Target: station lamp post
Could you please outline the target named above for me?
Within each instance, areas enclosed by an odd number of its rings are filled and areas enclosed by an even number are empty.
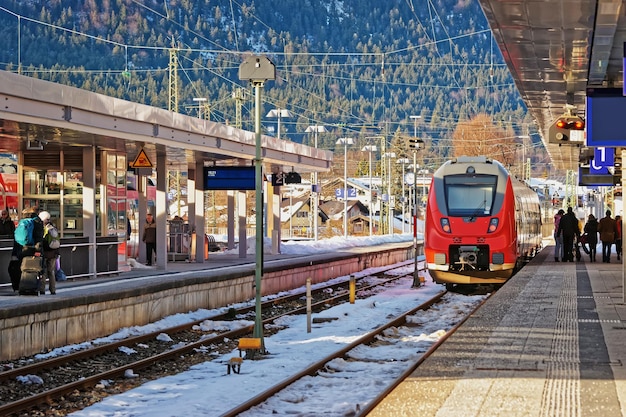
[[[311,211],[313,214],[313,221],[314,241],[318,241],[318,229],[319,207],[319,193],[318,174],[315,170],[313,173],[312,187],[311,194],[313,198],[311,200],[312,204]],[[308,133],[314,132],[314,146],[317,150],[318,144],[318,133],[323,133],[328,131],[323,125],[311,125],[306,128],[305,132]]]
[[[347,182],[347,146],[355,144],[353,138],[349,138],[343,137],[345,138],[339,138],[336,142],[337,145],[344,145],[344,195],[343,193],[344,201],[344,238],[347,238],[348,226],[347,200],[348,199]]]
[[[410,117],[414,122],[414,134],[413,139],[410,139],[410,146],[413,150],[413,162],[414,184],[414,209],[413,216],[414,228],[416,231],[417,207],[417,184],[416,182],[418,170],[417,161],[416,155],[418,150],[424,145],[424,142],[418,138],[417,133],[417,128],[418,122],[422,117],[419,115],[411,115]],[[416,236],[414,240],[416,245]]]
[[[387,152],[382,155],[387,159],[388,168],[387,187],[387,210],[388,220],[389,234],[394,235],[393,224],[393,216],[391,202],[392,199],[391,196],[392,168],[391,159],[396,157],[395,152]]]
[[[265,353],[265,349],[263,337],[263,324],[261,314],[261,287],[263,272],[263,174],[262,168],[263,160],[261,145],[261,89],[267,81],[276,79],[276,71],[275,66],[266,56],[250,56],[239,66],[239,79],[248,81],[254,86],[255,92],[255,106],[254,110],[255,122],[255,192],[256,196],[255,200],[256,210],[256,249],[261,248],[261,250],[256,250],[255,279],[255,320],[253,336],[261,340],[261,353]]]
[[[414,190],[415,198],[412,216],[413,218],[413,238],[414,260],[413,285],[412,286],[416,288],[421,286],[418,273],[418,262],[417,239],[417,188],[415,180],[417,176],[417,162],[416,155],[419,148],[423,141],[419,140],[417,136],[417,127],[418,121],[422,117],[418,115],[411,115],[410,117],[414,122],[414,139],[411,141],[413,149],[413,161],[414,183]]]
[[[284,118],[288,118],[293,117],[292,113],[289,110],[285,109],[276,108],[271,110],[267,113],[266,117],[275,118],[278,120],[277,127],[278,130],[276,138],[280,140],[281,136],[281,119]]]
[[[407,158],[400,158],[396,161],[398,164],[402,164],[402,233],[405,233],[405,225],[406,221],[405,216],[405,207],[406,209],[405,200],[405,165],[410,163],[410,160]]]
[[[377,145],[366,145],[362,148],[362,152],[363,151],[369,152],[369,235],[372,236],[373,234],[373,222],[372,218],[373,206],[372,179],[372,153],[377,151]]]

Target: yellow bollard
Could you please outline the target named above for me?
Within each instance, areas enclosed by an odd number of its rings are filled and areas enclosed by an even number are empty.
[[[349,286],[349,299],[351,304],[354,304],[355,302],[355,295],[356,289],[355,278],[352,274],[350,277]]]

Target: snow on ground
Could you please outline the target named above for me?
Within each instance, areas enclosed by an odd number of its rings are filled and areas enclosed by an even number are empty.
[[[239,355],[237,350],[225,355],[215,354],[214,359],[192,367],[189,371],[150,382],[125,393],[106,398],[102,402],[70,415],[75,417],[170,416],[218,416],[329,354],[352,342],[366,333],[385,323],[389,317],[398,315],[422,303],[444,288],[429,281],[420,288],[411,288],[412,278],[404,278],[402,284],[390,290],[366,299],[333,307],[313,316],[338,318],[332,321],[312,325],[312,332],[307,334],[307,319],[305,315],[283,317],[278,325],[287,327],[271,337],[264,337],[264,343],[269,355],[260,360],[243,361],[240,374],[227,374],[227,362],[230,357]],[[321,384],[314,387],[309,386],[310,392],[301,394],[307,397],[307,407],[304,411],[294,402],[293,393],[274,399],[287,407],[280,414],[298,410],[306,415],[314,415],[317,411],[329,416],[343,416],[349,410],[354,410],[355,404],[365,404],[371,396],[366,390],[351,390],[349,399],[330,384]],[[390,371],[398,375],[402,370],[393,368],[407,365],[400,362],[407,359],[398,357],[398,365],[386,367],[359,363],[360,368],[354,372],[355,377],[363,379],[363,383],[381,390],[390,382]],[[434,343],[450,326],[450,318],[434,315],[428,318],[429,333],[406,340],[407,347],[401,355],[417,356],[414,345]],[[223,330],[242,323],[204,321],[201,326],[203,330],[211,332]],[[170,318],[164,320],[170,325],[177,320],[186,321],[185,315],[177,315],[176,319]],[[471,305],[473,297],[459,296],[462,304]],[[401,268],[402,272],[409,274],[413,271],[413,264]],[[391,348],[387,357],[394,358],[401,354]],[[151,330],[157,329],[161,322],[148,326]],[[215,312],[195,312],[194,319],[200,314],[211,314]],[[133,331],[123,330],[122,334],[137,333]],[[250,411],[247,415],[263,415]],[[339,362],[333,366],[347,367]],[[462,305],[456,313],[463,310]]]
[[[386,322],[389,317],[398,315],[420,304],[444,288],[428,280],[425,285],[417,289],[411,288],[412,278],[404,278],[402,284],[390,290],[356,302],[335,306],[314,316],[338,318],[332,321],[312,325],[312,333],[307,333],[306,315],[284,317],[279,324],[287,328],[270,337],[264,337],[265,346],[269,354],[260,360],[243,362],[240,374],[227,374],[227,363],[231,356],[238,356],[237,350],[225,355],[218,354],[214,346],[207,346],[208,352],[213,352],[214,359],[195,366],[186,372],[147,383],[125,393],[109,397],[94,405],[70,415],[75,417],[208,416],[218,416],[293,374],[297,370],[304,368]],[[300,254],[329,252],[349,247],[366,246],[386,243],[411,241],[414,237],[409,234],[357,238],[337,238],[314,241],[284,242],[281,249],[283,253]],[[186,314],[177,314],[148,325],[122,329],[109,337],[56,349],[40,357],[49,357],[126,337],[160,330],[170,326],[208,318],[228,308],[214,310],[200,310]],[[363,390],[352,390],[350,399],[329,386],[317,386],[309,397],[318,399],[307,403],[309,413],[324,410],[325,415],[342,415],[356,404],[368,402]],[[407,343],[430,344],[439,338],[449,326],[449,318],[433,316],[429,321],[430,333],[407,339]],[[359,378],[366,374],[368,383],[381,384],[390,378],[390,369],[374,366],[370,369],[361,364],[355,375]],[[200,326],[203,331],[211,333],[253,323],[248,321],[220,322],[205,320]],[[398,273],[412,273],[414,264],[399,268]],[[163,343],[174,343],[163,333],[159,338]],[[128,346],[124,351],[132,355],[138,346]],[[279,397],[276,401],[290,403],[295,399]],[[389,357],[401,356],[398,352],[389,351]],[[405,351],[414,356],[417,350],[410,348]],[[136,378],[139,373],[130,372],[128,377]],[[346,366],[336,362],[333,366]]]

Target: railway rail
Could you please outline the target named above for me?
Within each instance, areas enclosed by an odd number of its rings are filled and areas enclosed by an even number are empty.
[[[306,409],[304,396],[300,393],[306,391],[306,386],[315,386],[319,384],[314,379],[319,378],[333,379],[340,381],[335,389],[349,391],[364,389],[363,378],[368,377],[361,373],[355,377],[348,376],[344,377],[336,375],[340,371],[332,363],[337,360],[355,362],[362,360],[371,365],[372,357],[377,357],[381,367],[387,366],[388,362],[399,360],[372,353],[363,354],[357,350],[364,348],[374,350],[379,345],[384,346],[383,350],[388,351],[389,344],[397,344],[401,346],[405,337],[413,332],[419,334],[423,332],[425,326],[414,324],[420,321],[419,316],[423,315],[437,305],[441,308],[455,308],[454,304],[445,307],[447,291],[442,291],[418,306],[403,313],[344,347],[314,363],[290,377],[225,413],[220,417],[250,416],[275,414],[280,415],[280,400],[275,398],[279,392],[284,397],[299,397],[298,408],[302,410]],[[404,379],[436,349],[450,333],[446,334],[425,351],[414,363],[407,364],[406,371],[395,377],[388,387],[380,392],[372,392],[372,400],[366,404],[355,404],[354,415],[365,415],[367,411],[380,402],[384,396]],[[453,331],[477,308],[483,303],[484,298],[470,313],[458,318],[458,322],[454,324]],[[350,368],[359,369],[358,365],[353,364]],[[286,391],[293,390],[293,395]],[[320,382],[319,385],[329,384]],[[397,330],[400,326],[404,330]]]
[[[68,354],[12,368],[5,364],[5,370],[0,373],[0,415],[6,416],[35,415],[48,415],[45,410],[52,404],[57,408],[63,408],[62,404],[76,404],[77,400],[68,400],[74,397],[80,397],[79,392],[91,389],[104,381],[111,381],[146,368],[158,368],[156,377],[176,371],[177,366],[170,367],[167,363],[179,362],[181,357],[189,358],[191,364],[212,359],[205,346],[210,346],[222,353],[230,352],[236,348],[236,339],[250,334],[253,328],[252,324],[214,335],[207,335],[199,329],[205,320],[244,320],[254,313],[254,304],[242,307],[226,309],[223,313],[185,324],[124,339]],[[307,309],[304,291],[274,298],[263,303],[263,323],[267,324],[287,314],[303,314]],[[319,311],[349,298],[349,280],[334,280],[329,284],[314,287],[311,306],[313,311]],[[384,268],[379,268],[373,273],[355,274],[357,292],[371,292],[398,279],[402,276],[390,274],[394,270],[412,262],[405,262]],[[71,405],[70,408],[79,409],[81,405]],[[133,355],[127,355],[129,349],[133,349]],[[167,339],[168,343],[163,343],[163,339]]]

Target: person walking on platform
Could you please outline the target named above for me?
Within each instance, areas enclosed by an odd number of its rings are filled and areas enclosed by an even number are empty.
[[[554,232],[555,246],[555,250],[554,254],[555,262],[559,262],[559,259],[563,260],[563,244],[562,237],[558,235],[559,224],[562,217],[565,213],[563,209],[561,209],[554,215]]]
[[[13,221],[9,216],[9,212],[5,209],[0,211],[0,238],[8,238],[13,239],[14,237],[15,225]]]
[[[615,219],[616,221],[616,225],[617,231],[615,243],[616,245],[617,260],[619,261],[621,259],[622,253],[622,220],[621,216],[617,215]]]
[[[153,255],[156,256],[156,224],[151,213],[147,213],[146,218],[146,222],[144,226],[143,236],[142,239],[146,246],[146,265],[152,265]]]
[[[573,252],[574,238],[580,236],[580,232],[578,220],[574,214],[572,208],[568,206],[567,213],[560,219],[559,226],[557,235],[562,237],[563,241],[564,254],[563,257],[563,262],[573,262],[574,260]]]
[[[602,242],[603,260],[604,263],[610,263],[611,249],[612,245],[615,241],[617,233],[617,225],[615,219],[611,218],[611,211],[607,210],[605,214],[607,215],[599,221],[598,230]]]
[[[56,295],[56,262],[59,251],[58,229],[50,222],[51,217],[50,213],[46,211],[39,212],[39,217],[42,221],[44,226],[43,254],[44,262],[43,269],[44,275],[39,284],[39,290],[41,295],[45,294],[46,277],[49,283],[49,290],[52,295]]]
[[[598,224],[597,220],[593,214],[589,214],[587,222],[584,227],[584,233],[587,234],[587,242],[589,249],[590,262],[596,262],[596,249],[598,241],[598,237],[597,233],[598,229]]]

